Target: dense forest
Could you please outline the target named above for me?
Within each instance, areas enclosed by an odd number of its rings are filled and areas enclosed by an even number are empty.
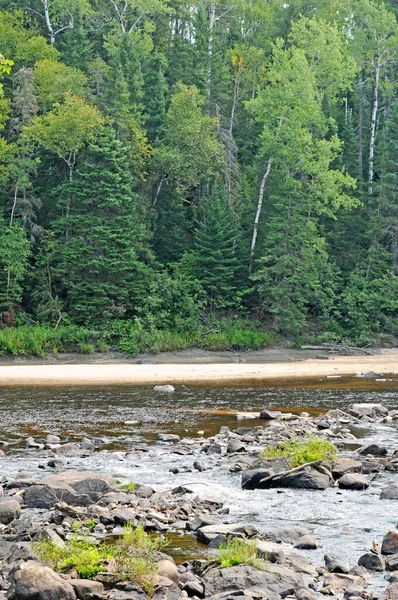
[[[93,0],[0,0],[0,349],[15,352],[71,348],[104,350],[115,345],[131,355],[141,350],[183,348],[197,344],[211,348],[258,348],[284,335],[299,343],[306,338],[319,343],[342,339],[361,345],[392,340],[398,335],[398,3],[376,0]]]

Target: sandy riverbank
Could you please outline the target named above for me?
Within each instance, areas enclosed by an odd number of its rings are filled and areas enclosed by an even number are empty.
[[[378,354],[367,356],[338,356],[328,360],[306,360],[298,362],[275,362],[262,364],[258,363],[190,364],[58,364],[32,365],[12,365],[0,366],[0,385],[74,385],[153,384],[222,383],[278,380],[298,378],[348,376],[371,371],[386,375],[394,373],[398,375],[398,350],[385,350]]]

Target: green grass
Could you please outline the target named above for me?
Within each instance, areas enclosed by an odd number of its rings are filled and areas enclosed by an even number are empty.
[[[282,457],[286,457],[290,459],[290,467],[293,468],[314,461],[321,459],[334,461],[337,454],[337,449],[332,443],[326,440],[322,440],[317,437],[311,437],[304,440],[299,440],[296,436],[285,442],[280,442],[274,446],[267,447],[260,455],[265,458]]]
[[[215,554],[215,560],[219,562],[224,569],[242,564],[247,564],[255,567],[259,569],[263,566],[263,561],[258,558],[256,541],[252,540],[248,541],[244,539],[235,538],[233,539],[228,539],[226,545],[225,543],[220,545]]]
[[[129,482],[121,485],[120,484],[120,489],[124,491],[128,491],[132,492],[134,491],[136,487],[136,483],[132,481]]]
[[[237,320],[229,318],[219,319],[213,318],[205,325],[198,323],[196,328],[184,330],[172,330],[150,327],[146,328],[138,321],[120,321],[106,322],[97,329],[64,324],[56,328],[45,325],[24,325],[0,329],[0,354],[20,355],[27,354],[44,357],[46,353],[75,352],[90,354],[97,352],[106,352],[113,348],[134,356],[140,353],[156,353],[168,351],[176,351],[196,347],[212,350],[252,350],[267,347],[277,342],[278,338],[275,332],[263,330],[259,322],[248,320]]]
[[[64,546],[59,545],[50,540],[42,538],[37,542],[32,543],[32,548],[42,561],[47,563],[58,572],[68,572],[75,569],[80,577],[86,579],[92,579],[105,570],[109,560],[113,559],[115,566],[112,577],[118,581],[128,581],[135,582],[141,585],[150,596],[153,592],[153,581],[157,570],[156,551],[165,544],[163,538],[147,536],[141,524],[136,528],[125,526],[122,538],[119,543],[111,544],[104,542],[97,542],[87,535],[74,533]]]

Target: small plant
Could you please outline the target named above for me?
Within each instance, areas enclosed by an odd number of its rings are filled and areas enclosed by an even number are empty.
[[[84,522],[84,526],[91,531],[95,528],[96,524],[95,520],[94,519],[90,519]]]
[[[132,492],[134,491],[136,487],[136,483],[132,481],[129,482],[124,484],[123,483],[120,487],[120,489],[124,491],[128,491]]]
[[[263,565],[263,561],[258,558],[256,541],[252,540],[248,541],[240,538],[235,538],[233,539],[228,539],[226,544],[222,543],[216,552],[215,559],[219,562],[224,569],[242,564],[248,564],[260,569]]]
[[[296,436],[285,442],[280,442],[274,446],[267,447],[260,455],[265,458],[282,457],[286,457],[290,459],[290,467],[292,468],[303,465],[310,462],[318,460],[329,460],[334,461],[337,454],[337,449],[332,443],[326,440],[322,440],[317,437],[312,437],[301,441]]]
[[[80,529],[81,528],[81,524],[77,521],[73,521],[70,525],[70,529],[73,533],[77,533]]]
[[[165,539],[158,537],[152,537],[145,533],[143,526],[140,524],[136,529],[131,526],[125,526],[121,540],[115,544],[94,541],[89,535],[74,533],[64,545],[58,545],[54,541],[42,538],[37,542],[32,543],[32,548],[36,554],[58,572],[67,572],[74,568],[82,579],[92,579],[102,571],[109,560],[113,559],[115,564],[113,577],[117,581],[129,581],[139,583],[151,597],[154,590],[154,577],[157,570],[156,551],[166,544]],[[91,528],[95,522],[91,520],[86,522],[85,526]]]

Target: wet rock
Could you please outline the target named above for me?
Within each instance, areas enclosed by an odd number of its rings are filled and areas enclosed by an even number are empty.
[[[383,457],[387,455],[387,450],[388,449],[383,446],[373,443],[372,443],[363,447],[358,450],[358,453],[362,455],[370,455],[378,457]]]
[[[394,458],[387,463],[385,467],[386,470],[392,472],[398,472],[398,458]]]
[[[157,417],[150,416],[148,415],[141,418],[140,423],[144,425],[151,424],[157,424],[158,422],[156,418]]]
[[[240,441],[241,440],[235,439],[231,439],[228,444],[227,449],[227,453],[230,453],[241,452],[245,451],[245,444]]]
[[[266,483],[264,487],[261,484],[262,481],[267,480],[271,476],[275,474],[273,470],[269,469],[256,469],[252,470],[243,471],[242,476],[241,485],[243,490],[266,489],[267,485]]]
[[[332,486],[333,484],[332,474],[325,468],[320,465],[321,461],[315,461],[299,467],[298,467],[287,472],[275,475],[261,481],[262,487],[281,487],[301,489],[315,489],[322,490]]]
[[[26,449],[43,449],[45,445],[35,442],[33,437],[28,437],[25,442],[25,445]]]
[[[294,544],[294,548],[306,550],[309,550],[318,548],[318,544],[316,540],[313,536],[309,535],[306,535],[302,537]]]
[[[282,414],[280,411],[274,411],[267,409],[263,409],[260,413],[260,419],[265,420],[272,420],[281,418]]]
[[[380,458],[373,458],[365,457],[360,455],[358,457],[362,464],[362,473],[365,474],[377,473],[381,472],[384,468],[386,463],[386,459]]]
[[[175,391],[175,390],[174,386],[170,385],[160,385],[158,386],[154,386],[154,391],[164,393],[171,393]]]
[[[104,587],[102,583],[97,581],[90,580],[84,579],[71,579],[70,582],[74,590],[76,595],[79,600],[89,600],[93,595],[102,594],[104,591]]]
[[[10,523],[14,520],[19,518],[21,513],[21,507],[19,502],[15,499],[9,499],[9,497],[2,497],[0,501],[0,523],[4,525],[8,525]]]
[[[332,573],[338,573],[347,574],[349,570],[348,568],[340,559],[333,555],[329,554],[325,554],[324,557],[325,565],[328,570]]]
[[[393,555],[398,553],[398,531],[389,531],[384,537],[382,542],[381,553],[384,555]]]
[[[392,484],[382,489],[381,493],[380,494],[380,499],[398,499],[398,484]]]
[[[324,576],[324,588],[328,589],[328,595],[335,595],[338,593],[344,592],[352,586],[356,586],[361,592],[361,596],[365,585],[365,580],[361,577],[355,575],[335,573],[331,573]]]
[[[386,569],[386,565],[385,560],[382,556],[369,552],[361,556],[358,561],[358,565],[362,566],[371,571],[383,571]]]
[[[7,596],[8,600],[76,600],[76,595],[72,585],[48,567],[36,561],[28,561],[22,564],[13,574],[11,586]]]
[[[222,446],[218,444],[205,444],[202,448],[202,452],[206,453],[208,455],[212,455],[216,454],[217,455],[221,455],[222,453]]]
[[[180,440],[180,436],[173,434],[161,434],[161,433],[157,435],[157,441],[167,442],[170,443],[178,443]]]
[[[287,528],[279,528],[275,530],[266,533],[267,538],[274,541],[278,543],[286,543],[293,544],[297,542],[301,537],[311,534],[310,530],[306,528],[302,527],[289,527]]]
[[[355,490],[363,490],[369,488],[369,483],[366,477],[359,473],[347,473],[341,477],[338,481],[338,486],[340,489]]]
[[[202,472],[206,470],[206,469],[202,462],[195,460],[193,464],[193,468],[200,472]]]
[[[398,570],[398,553],[396,554],[387,556],[387,566],[388,570],[393,571]]]
[[[91,440],[87,438],[83,438],[80,444],[81,448],[84,450],[94,450],[95,446],[95,445]]]
[[[71,442],[59,446],[57,447],[52,447],[52,451],[57,455],[61,455],[67,457],[72,457],[79,456],[82,454],[82,450],[79,444],[77,443]]]
[[[350,415],[351,414],[359,418],[364,417],[362,416],[367,416],[372,418],[376,416],[384,416],[388,415],[388,409],[381,404],[377,403],[354,403],[348,411]]]
[[[50,459],[47,464],[48,467],[53,468],[59,468],[63,466],[64,462],[62,459]]]
[[[360,473],[362,470],[362,463],[356,460],[348,458],[337,458],[333,467],[332,468],[332,474],[335,480],[340,478],[347,473]]]
[[[257,552],[258,556],[272,563],[281,563],[285,562],[285,554],[281,545],[272,541],[262,540],[258,539],[260,540],[256,540]]]
[[[56,436],[58,435],[49,434],[46,438],[46,443],[51,444],[59,444],[61,441],[60,437]]]

